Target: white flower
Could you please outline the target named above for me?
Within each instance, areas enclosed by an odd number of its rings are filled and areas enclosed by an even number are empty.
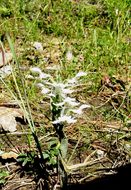
[[[41,43],[39,42],[34,42],[33,47],[40,52],[44,51],[43,50],[43,47]]]
[[[73,55],[71,51],[69,51],[66,53],[66,57],[67,61],[71,61],[73,59]]]
[[[73,92],[74,92],[74,91],[66,87],[68,87],[68,84],[60,83],[54,82],[53,84],[55,92],[58,93],[62,94],[60,95],[64,97],[66,97],[63,95],[70,94]]]
[[[30,69],[31,71],[32,72],[41,74],[41,72],[42,72],[40,68],[36,67],[34,67]]]
[[[36,86],[42,88],[45,86],[41,83],[37,83]]]
[[[66,103],[74,107],[74,106],[78,106],[79,104],[80,103],[76,102],[75,98],[73,98],[67,97],[64,101],[64,103]]]
[[[52,77],[51,76],[51,75],[41,72],[39,76],[40,79],[44,79]]]
[[[53,97],[53,98],[57,96],[51,92],[51,93],[47,95],[51,98]]]
[[[68,89],[62,89],[62,92],[65,94],[72,94],[70,93],[74,92],[74,90]]]
[[[81,115],[83,111],[83,109],[92,107],[89,105],[84,104],[82,105],[77,109],[72,109],[71,111],[76,114]]]
[[[90,108],[91,106],[86,104],[82,104],[84,105],[81,105],[79,109],[81,109],[82,110],[86,108]]]
[[[36,86],[40,88],[41,88],[41,93],[44,94],[48,94],[50,91],[50,89],[46,88],[44,84],[40,83],[37,83]]]
[[[96,151],[98,158],[103,158],[104,156],[104,151],[102,150],[97,149],[99,150]]]
[[[56,65],[52,66],[50,66],[46,67],[46,70],[60,70],[60,66]]]
[[[118,17],[119,10],[117,9],[116,8],[115,12]]]
[[[61,116],[56,120],[52,122],[54,124],[65,123],[65,122],[69,124],[74,123],[77,121],[77,120],[71,117],[72,116],[63,115],[65,116]]]
[[[85,72],[81,71],[74,77],[79,78],[83,76],[86,76],[87,74]]]
[[[41,69],[37,67],[34,67],[30,69],[32,71],[30,72],[38,73],[39,74],[39,78],[42,79],[50,78],[52,76],[41,71]]]
[[[26,75],[26,78],[29,79],[34,79],[34,77],[33,76],[29,74],[30,75]]]
[[[53,93],[56,95],[60,94],[59,95],[63,98],[66,98],[66,94],[70,94],[74,91],[72,90],[67,88],[67,84],[54,82],[53,81],[52,85],[54,89],[52,89]]]
[[[53,82],[52,86],[53,85],[55,88],[62,89],[63,89],[67,86],[63,83],[57,82]]]
[[[12,71],[12,66],[10,65],[7,65],[3,66],[0,70],[0,77],[4,78],[10,75]]]
[[[46,80],[45,79],[44,84],[50,87],[53,87],[54,86],[53,83],[49,82]]]
[[[54,103],[55,106],[60,107],[64,105],[66,103],[64,101],[59,103]]]
[[[79,104],[80,103],[76,102],[75,98],[66,97],[63,102],[53,104],[55,105],[59,107],[59,106],[63,106],[63,105],[67,104],[72,107],[78,106]]]
[[[51,91],[47,88],[42,88],[42,89],[41,93],[43,94],[47,94]]]
[[[77,83],[78,79],[83,76],[86,76],[87,74],[85,72],[81,71],[77,74],[76,75],[76,76],[68,80],[67,79],[67,83],[72,85]]]
[[[76,77],[73,78],[68,80],[67,83],[71,84],[75,84],[77,81]]]

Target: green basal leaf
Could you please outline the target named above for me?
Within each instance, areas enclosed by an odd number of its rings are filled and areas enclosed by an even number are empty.
[[[57,139],[53,139],[55,140],[51,140],[48,145],[49,147],[50,148],[57,145],[58,141]]]
[[[0,184],[3,184],[7,181],[5,179],[0,179]]]
[[[55,148],[53,150],[53,155],[57,156],[59,153],[59,149]]]
[[[44,159],[46,159],[50,157],[48,153],[44,152],[43,151],[43,155]]]
[[[60,147],[61,152],[62,156],[62,158],[65,158],[67,154],[68,145],[68,141],[65,137],[64,139],[62,139]]]
[[[28,156],[26,159],[25,157],[24,163],[23,161],[22,166],[24,166],[28,163],[29,159]]]
[[[50,160],[50,164],[55,165],[57,161],[55,157],[52,157]]]
[[[0,185],[5,183],[6,181],[5,177],[6,178],[8,175],[9,177],[9,172],[7,171],[0,171]]]

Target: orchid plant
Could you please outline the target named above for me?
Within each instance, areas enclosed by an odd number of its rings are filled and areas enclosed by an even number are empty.
[[[43,73],[41,69],[37,67],[34,67],[30,69],[32,73],[35,73],[35,76],[31,75],[28,77],[33,78],[34,78],[39,81],[41,81],[37,83],[37,85],[40,89],[42,94],[48,98],[49,98],[52,115],[52,123],[58,136],[60,144],[60,156],[63,160],[64,159],[66,158],[68,143],[67,139],[64,132],[64,127],[68,125],[68,124],[72,124],[76,122],[78,117],[82,114],[84,109],[89,108],[90,108],[90,105],[86,104],[82,104],[75,99],[72,95],[76,90],[76,88],[78,85],[81,77],[86,76],[86,73],[81,71],[75,75],[75,77],[68,79],[63,82],[55,80],[54,79],[50,74]],[[63,187],[66,180],[66,173],[63,168],[64,167],[60,167],[60,172],[62,176],[63,185]],[[61,161],[60,164],[61,166]]]
[[[41,89],[41,93],[45,96],[50,99],[52,115],[52,123],[55,124],[64,124],[62,125],[74,123],[77,121],[77,117],[81,114],[82,114],[84,109],[86,108],[90,108],[90,105],[86,104],[82,104],[82,106],[78,101],[77,103],[76,99],[71,97],[71,94],[73,94],[74,90],[75,87],[78,86],[79,79],[83,76],[87,75],[86,74],[85,72],[79,72],[76,76],[71,79],[69,79],[64,82],[59,82],[54,80],[52,76],[41,71],[41,69],[37,67],[30,68],[32,73],[36,73],[39,75],[34,77],[35,76],[30,75],[31,78],[34,78],[40,80],[40,83],[37,83],[37,86]]]

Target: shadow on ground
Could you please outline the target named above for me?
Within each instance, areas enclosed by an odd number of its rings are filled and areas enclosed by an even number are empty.
[[[125,188],[126,189],[130,189],[131,183],[131,164],[127,164],[129,165],[121,166],[121,167],[117,169],[117,173],[112,175],[110,175],[100,178],[94,180],[83,184],[72,184],[68,185],[68,190],[110,190],[115,189],[115,190],[119,189],[120,190]],[[127,188],[128,187],[130,188]]]

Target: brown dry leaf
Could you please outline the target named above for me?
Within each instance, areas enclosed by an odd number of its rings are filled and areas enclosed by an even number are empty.
[[[13,57],[12,53],[9,52],[5,52],[5,53],[2,51],[0,51],[0,67],[1,67],[9,63],[13,58]]]
[[[4,159],[9,159],[14,158],[15,160],[18,156],[18,154],[14,152],[10,151],[11,152],[4,152],[1,154],[0,155],[1,158]]]
[[[0,107],[0,128],[2,128],[6,131],[13,132],[17,130],[16,128],[17,124],[15,118],[18,117],[22,118],[23,116],[23,115],[20,109],[14,108]]]

